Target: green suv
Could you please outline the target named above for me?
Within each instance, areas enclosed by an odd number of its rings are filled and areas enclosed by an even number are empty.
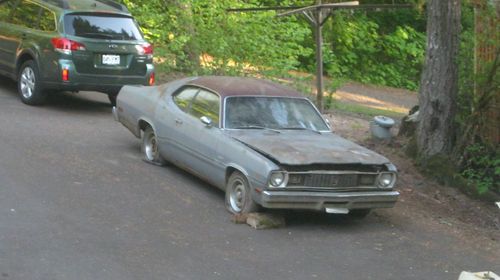
[[[152,85],[154,81],[153,48],[144,38],[135,20],[124,6],[115,2],[103,0],[0,0],[0,75],[5,75],[17,81],[19,94],[23,102],[30,105],[41,104],[50,90],[55,91],[69,91],[92,90],[107,93],[112,103],[116,100],[116,96],[121,87],[126,84]]]

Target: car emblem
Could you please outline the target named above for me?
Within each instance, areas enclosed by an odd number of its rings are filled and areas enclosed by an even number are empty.
[[[118,45],[114,44],[110,44],[109,47],[110,49],[114,49],[118,48]]]

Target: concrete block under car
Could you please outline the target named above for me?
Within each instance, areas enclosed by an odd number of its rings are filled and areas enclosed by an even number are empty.
[[[251,213],[247,214],[240,214],[232,216],[232,221],[237,224],[243,224],[245,223],[255,229],[267,229],[284,227],[286,223],[284,217],[280,215],[267,213]]]

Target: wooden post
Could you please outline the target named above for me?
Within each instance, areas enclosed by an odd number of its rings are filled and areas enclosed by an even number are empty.
[[[321,8],[318,8],[315,12],[315,27],[316,51],[317,75],[316,79],[317,84],[317,88],[316,105],[322,114],[324,110],[323,103],[323,93],[324,89],[323,76],[323,51],[322,47],[323,40],[322,33],[322,29],[323,13]],[[322,0],[317,0],[317,5],[322,5]]]

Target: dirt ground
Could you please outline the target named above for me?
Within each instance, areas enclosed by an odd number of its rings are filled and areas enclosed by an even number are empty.
[[[457,189],[440,185],[433,181],[422,176],[412,161],[404,153],[403,149],[406,139],[395,137],[392,141],[380,142],[372,139],[369,130],[369,124],[370,120],[362,116],[351,115],[335,111],[327,115],[333,125],[334,131],[340,135],[378,152],[388,158],[398,167],[399,175],[397,187],[401,194],[399,202],[393,211],[390,210],[391,220],[412,220],[415,224],[424,225],[428,228],[446,232],[479,251],[487,251],[500,256],[500,210],[494,203],[476,200],[466,196]],[[339,89],[340,95],[354,97],[347,102],[354,102],[361,101],[357,104],[363,104],[363,100],[371,100],[379,106],[390,106],[399,107],[407,111],[418,101],[415,93],[390,88],[366,86],[357,84],[350,84]],[[397,134],[398,125],[392,129],[393,136]],[[396,120],[398,124],[400,120]]]

